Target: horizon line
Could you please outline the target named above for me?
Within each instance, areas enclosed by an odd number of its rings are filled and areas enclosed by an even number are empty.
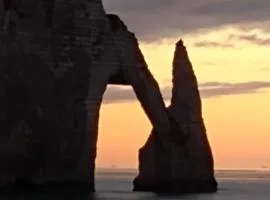
[[[262,167],[260,168],[214,168],[215,171],[269,171],[270,173],[270,168],[268,167]],[[97,167],[96,170],[131,170],[138,171],[138,168],[120,167]]]

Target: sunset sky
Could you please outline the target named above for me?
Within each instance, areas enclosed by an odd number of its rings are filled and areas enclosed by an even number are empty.
[[[270,0],[191,0],[186,1],[174,0],[138,0],[134,1],[120,0],[103,0],[105,9],[109,13],[117,13],[125,22],[131,31],[135,33],[139,40],[141,49],[152,73],[159,83],[165,100],[170,100],[172,59],[174,48],[174,43],[182,37],[186,46],[200,85],[200,90],[203,103],[203,115],[214,156],[216,168],[260,168],[264,166],[270,167],[270,32]],[[101,111],[97,163],[98,167],[108,167],[115,166],[123,168],[138,168],[138,150],[145,142],[151,129],[151,125],[148,120],[130,87],[109,87],[106,92]]]

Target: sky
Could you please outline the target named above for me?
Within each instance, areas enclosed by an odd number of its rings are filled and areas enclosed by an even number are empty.
[[[207,129],[207,133],[215,159],[215,168],[260,168],[270,166],[270,63],[269,49],[270,45],[270,0],[190,0],[186,1],[172,0],[138,0],[134,1],[120,0],[103,0],[106,12],[118,14],[132,32],[136,34],[149,68],[160,85],[163,97],[167,104],[171,96],[171,74],[174,45],[181,37],[186,47],[199,83],[199,87],[203,105],[203,115]],[[151,125],[139,103],[130,87],[114,86],[109,86],[106,91],[100,114],[97,166],[101,167],[138,168],[138,150],[145,142],[151,130]]]

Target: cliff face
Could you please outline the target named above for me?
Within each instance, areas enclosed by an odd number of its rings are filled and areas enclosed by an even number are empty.
[[[157,186],[161,189],[167,188],[162,183],[169,183],[178,190],[186,184],[189,189],[194,187],[195,182],[205,191],[212,191],[216,189],[213,173],[213,162],[210,147],[206,138],[205,129],[201,115],[201,104],[195,76],[183,45],[179,41],[175,53],[173,76],[173,94],[171,106],[166,110],[158,85],[147,66],[134,34],[128,31],[125,25],[117,16],[105,14],[101,0],[26,0],[22,1],[6,0],[0,2],[0,147],[0,186],[19,184],[39,184],[54,188],[69,186],[73,189],[77,187],[87,189],[91,191],[95,190],[94,181],[96,150],[98,131],[99,110],[104,92],[108,83],[132,85],[139,100],[145,112],[155,128],[144,147],[140,151],[140,173],[135,182],[135,190],[146,190],[157,191]],[[173,137],[176,142],[169,151],[163,152],[160,147],[160,142],[168,145],[169,137]],[[169,117],[174,120],[175,131],[171,131]]]
[[[131,84],[150,121],[160,129],[165,130],[159,136],[168,137],[164,133],[169,130],[169,123],[165,106],[156,81],[148,69],[134,34],[130,32],[120,18],[114,15],[105,15],[101,0],[34,0],[18,1],[8,0],[0,3],[1,14],[0,47],[0,71],[0,102],[0,186],[13,185],[19,183],[26,183],[46,185],[54,187],[70,186],[84,188],[94,192],[94,181],[96,150],[98,131],[99,110],[107,84]]]
[[[186,49],[181,40],[176,45],[173,63],[173,84],[171,104],[168,108],[168,112],[172,120],[176,124],[176,128],[180,131],[173,136],[174,140],[174,144],[172,143],[170,152],[165,152],[161,150],[157,141],[156,134],[153,129],[145,145],[139,150],[139,173],[134,182],[134,191],[157,191],[182,193],[215,192],[217,189],[217,184],[214,177],[214,167],[212,154],[206,134],[206,130],[203,121],[201,107],[201,101],[198,89],[197,80],[192,68]]]
[[[57,181],[86,185],[90,190],[94,191],[94,165],[95,151],[89,147],[89,126],[93,131],[97,131],[97,119],[89,122],[88,108],[85,102],[88,96],[89,82],[89,70],[97,50],[96,46],[101,45],[103,36],[109,31],[109,25],[102,4],[101,0],[52,0],[27,0],[18,5],[18,1],[9,0],[0,2],[0,61],[1,65],[0,72],[0,131],[0,185],[14,184],[19,180],[36,183],[45,183]]]

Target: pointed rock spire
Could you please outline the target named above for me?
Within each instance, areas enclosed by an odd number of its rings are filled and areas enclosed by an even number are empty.
[[[206,135],[206,131],[202,117],[201,106],[201,101],[198,88],[197,80],[195,75],[185,47],[181,39],[176,44],[173,61],[173,84],[171,104],[168,108],[168,114],[177,122],[177,126],[179,130],[179,136],[183,132],[188,139],[183,144],[183,141],[175,141],[170,152],[165,152],[161,150],[154,130],[153,129],[145,145],[139,150],[139,173],[134,182],[134,191],[145,191],[177,193],[193,193],[216,192],[217,188],[217,184],[214,175],[214,167],[211,149]]]

